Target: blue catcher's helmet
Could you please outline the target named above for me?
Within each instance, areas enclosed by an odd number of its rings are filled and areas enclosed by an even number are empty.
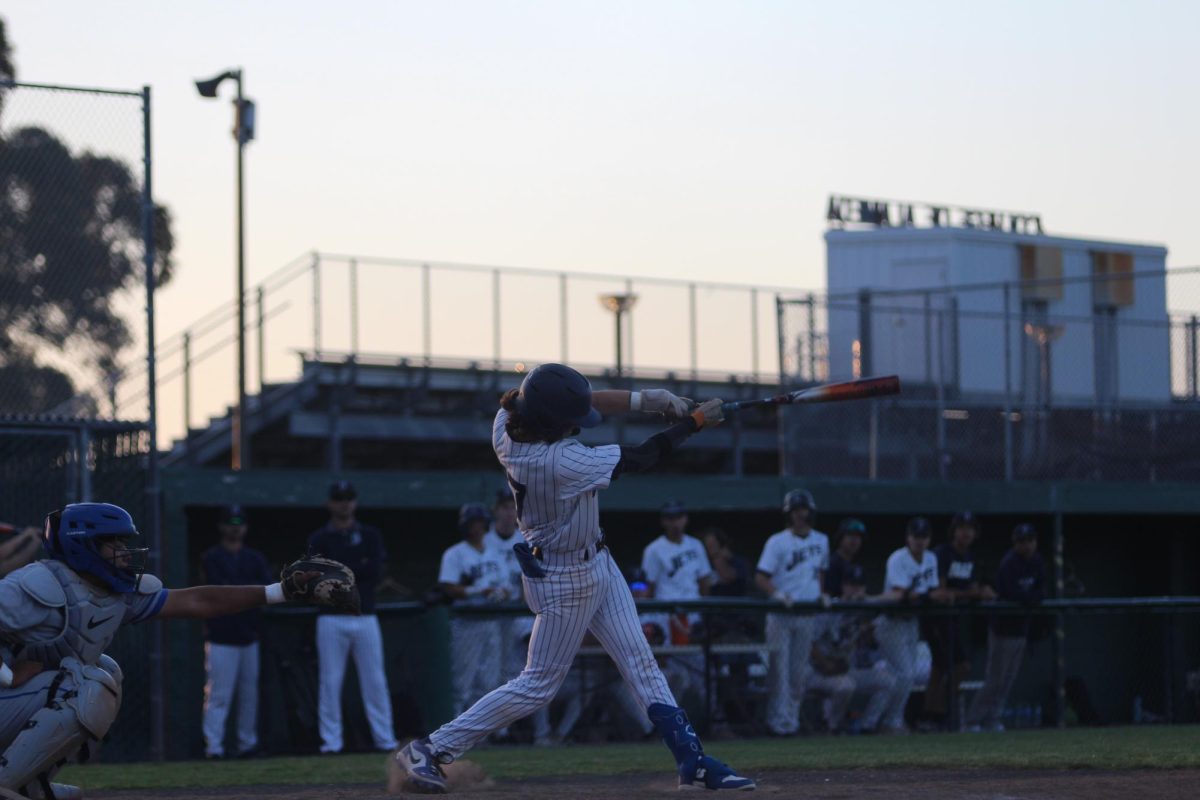
[[[468,532],[471,522],[477,520],[481,520],[489,524],[491,520],[491,516],[487,508],[482,503],[467,503],[460,507],[458,519],[458,527],[460,534],[464,535]]]
[[[555,435],[570,429],[593,427],[600,422],[601,416],[592,406],[592,388],[587,378],[573,368],[561,364],[550,363],[537,366],[524,379],[516,399],[517,411],[526,419],[546,434]]]
[[[51,557],[65,563],[77,572],[85,572],[100,579],[114,592],[129,593],[136,591],[145,567],[146,556],[149,548],[129,548],[127,542],[139,535],[130,513],[118,506],[106,503],[79,503],[65,506],[62,510],[52,512],[46,517],[44,531],[44,545]],[[100,547],[103,540],[113,540],[117,546],[115,555],[109,558],[101,554]]]

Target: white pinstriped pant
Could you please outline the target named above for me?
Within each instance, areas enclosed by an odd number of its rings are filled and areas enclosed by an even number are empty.
[[[527,599],[536,616],[530,642],[527,665],[519,676],[484,696],[468,710],[430,735],[434,750],[458,757],[489,735],[551,702],[565,678],[589,629],[612,658],[644,710],[656,702],[675,707],[675,700],[646,640],[631,593],[606,548],[587,561],[567,566],[548,566],[545,578],[524,578]]]

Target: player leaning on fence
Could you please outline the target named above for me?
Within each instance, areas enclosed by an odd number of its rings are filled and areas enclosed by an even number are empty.
[[[892,553],[887,562],[884,591],[880,599],[904,605],[914,606],[933,600],[941,601],[945,595],[939,586],[937,557],[928,549],[931,536],[931,525],[923,516],[910,519],[906,527],[906,544]],[[900,686],[913,687],[917,671],[917,648],[920,637],[918,619],[914,614],[892,613],[881,618],[876,624],[876,634],[882,653],[891,666]],[[904,706],[900,705],[881,721],[879,731],[886,733],[901,733],[907,731],[903,716]]]
[[[810,492],[799,489],[788,492],[784,499],[783,510],[788,526],[767,540],[757,566],[756,582],[761,591],[788,607],[797,602],[828,601],[824,587],[825,574],[829,566],[829,547],[827,535],[813,529],[817,506]],[[800,708],[810,671],[810,654],[817,631],[817,618],[811,614],[773,613],[767,615],[766,636],[770,648],[768,729],[775,735],[792,735],[798,732]]]
[[[139,623],[155,617],[213,618],[292,599],[356,610],[359,602],[352,572],[339,562],[309,558],[286,567],[279,583],[266,586],[203,586],[167,590],[158,578],[143,573],[147,548],[133,547],[138,534],[131,516],[118,506],[102,503],[72,504],[47,516],[43,536],[48,559],[27,565],[0,580],[0,769],[0,787],[35,797],[82,798],[79,788],[50,783],[54,773],[65,760],[75,758],[106,734],[120,709],[123,671],[105,652],[121,625]]]

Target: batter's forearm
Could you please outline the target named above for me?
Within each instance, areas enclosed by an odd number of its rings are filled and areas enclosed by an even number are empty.
[[[170,591],[159,615],[165,618],[198,618],[203,619],[231,615],[262,606],[268,602],[267,587],[261,586],[198,586]]]
[[[625,390],[598,390],[592,392],[592,406],[603,415],[621,414],[630,411],[630,392]]]

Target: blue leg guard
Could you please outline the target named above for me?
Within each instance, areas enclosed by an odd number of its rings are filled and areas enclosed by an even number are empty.
[[[705,755],[700,741],[685,712],[679,708],[657,703],[650,706],[647,711],[650,720],[677,761],[680,789],[753,790],[756,783],[751,779],[740,776],[733,769],[710,756]]]
[[[693,763],[704,753],[699,739],[685,712],[679,708],[656,702],[647,709],[649,719],[676,760],[681,769],[689,762]]]

